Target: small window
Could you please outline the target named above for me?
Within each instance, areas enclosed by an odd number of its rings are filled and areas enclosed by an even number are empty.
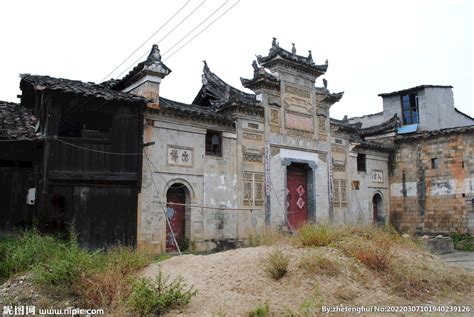
[[[419,123],[418,95],[414,94],[411,94],[409,95],[405,95],[401,96],[402,111],[403,125],[407,125]]]
[[[437,158],[432,158],[431,161],[431,168],[433,169],[437,169],[439,166],[439,159]]]
[[[219,156],[221,156],[221,151],[222,145],[221,134],[218,132],[214,131],[210,131],[208,130],[206,134],[206,155]]]
[[[362,172],[366,172],[366,155],[361,153],[358,153],[357,158],[357,171]]]

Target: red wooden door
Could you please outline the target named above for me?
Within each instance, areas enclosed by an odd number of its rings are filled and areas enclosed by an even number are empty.
[[[292,229],[296,229],[302,225],[306,222],[308,218],[307,195],[307,180],[306,169],[299,167],[289,166],[287,172],[287,186],[288,184],[287,193],[287,213],[288,221]]]
[[[166,215],[168,219],[175,236],[178,244],[184,239],[185,223],[185,206],[182,204],[185,204],[185,191],[181,188],[177,188],[171,187],[167,193],[167,206]],[[166,224],[166,248],[167,252],[177,251],[176,245],[174,240],[173,235],[168,224]]]

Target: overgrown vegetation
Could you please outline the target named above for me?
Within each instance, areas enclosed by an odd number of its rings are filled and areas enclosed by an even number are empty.
[[[466,234],[461,234],[455,233],[451,235],[455,249],[462,251],[474,251],[474,237],[470,235]]]
[[[264,245],[272,245],[276,243],[285,239],[286,238],[281,232],[271,229],[267,229],[269,230],[265,230],[261,233],[260,234],[248,233],[248,237],[246,243],[244,244],[248,247],[256,247]]]
[[[271,251],[266,259],[265,267],[265,271],[271,275],[271,277],[277,280],[283,277],[287,273],[289,261],[289,256],[285,255],[282,251],[278,249],[273,249],[275,250]]]
[[[159,272],[154,281],[147,278],[140,278],[135,281],[130,297],[129,302],[130,307],[136,312],[143,316],[154,315],[161,315],[173,308],[176,308],[188,305],[192,297],[196,295],[196,292],[193,287],[187,288],[182,279],[178,278],[171,281],[159,271]]]
[[[341,231],[329,225],[325,224],[318,225],[310,224],[306,224],[299,229],[296,233],[296,240],[304,246],[311,247],[317,247],[326,246],[338,240],[341,235]]]
[[[144,308],[140,308],[140,302],[128,298],[135,298],[140,286],[149,286],[153,300],[157,289],[159,306],[154,311],[162,311],[168,304],[187,303],[193,292],[181,290],[182,282],[174,281],[168,284],[165,278],[161,275],[157,278],[158,288],[144,282],[136,282],[136,273],[141,269],[151,263],[153,259],[150,255],[122,246],[117,246],[105,251],[89,251],[80,247],[75,234],[71,232],[69,241],[63,241],[47,235],[42,235],[35,230],[23,232],[17,239],[9,238],[0,240],[0,277],[6,279],[15,274],[27,271],[33,271],[33,280],[38,286],[54,295],[67,296],[82,306],[107,308],[111,311],[121,310],[127,312],[127,304],[134,303],[133,310],[139,312],[146,308],[149,303],[143,301]]]
[[[323,254],[320,252],[313,252],[302,257],[300,261],[299,266],[309,272],[317,274],[324,274],[332,276],[336,275],[341,272],[340,264],[336,261]]]
[[[251,311],[249,312],[248,316],[251,317],[266,317],[270,316],[270,307],[268,303],[266,303],[264,304],[256,307]]]

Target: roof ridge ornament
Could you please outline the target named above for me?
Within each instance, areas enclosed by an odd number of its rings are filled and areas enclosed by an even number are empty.
[[[254,70],[254,71],[258,71],[259,69],[258,65],[256,60],[253,60],[252,65],[252,66]]]
[[[272,48],[275,47],[279,47],[279,42],[275,41],[278,39],[275,37],[273,37],[272,44]]]
[[[296,52],[295,43],[292,43],[292,51],[290,51],[294,54],[296,54]]]
[[[307,51],[309,52],[308,57],[307,57],[310,62],[313,62],[312,53],[312,51],[311,50]]]
[[[158,45],[159,44],[153,44],[152,48],[147,58],[147,60],[156,61],[161,61],[161,56],[160,51]]]

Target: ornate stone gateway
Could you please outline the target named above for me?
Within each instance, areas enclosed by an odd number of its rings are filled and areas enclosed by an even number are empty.
[[[308,218],[307,183],[307,173],[305,168],[293,164],[287,167],[287,182],[288,186],[287,191],[287,215],[289,224],[293,230],[298,228],[306,222]]]
[[[177,251],[176,245],[173,236],[173,232],[179,245],[179,243],[184,240],[185,226],[185,192],[181,184],[175,184],[176,186],[173,185],[167,192],[167,202],[166,215],[173,231],[172,233],[168,225],[166,227],[166,251],[169,252]]]

